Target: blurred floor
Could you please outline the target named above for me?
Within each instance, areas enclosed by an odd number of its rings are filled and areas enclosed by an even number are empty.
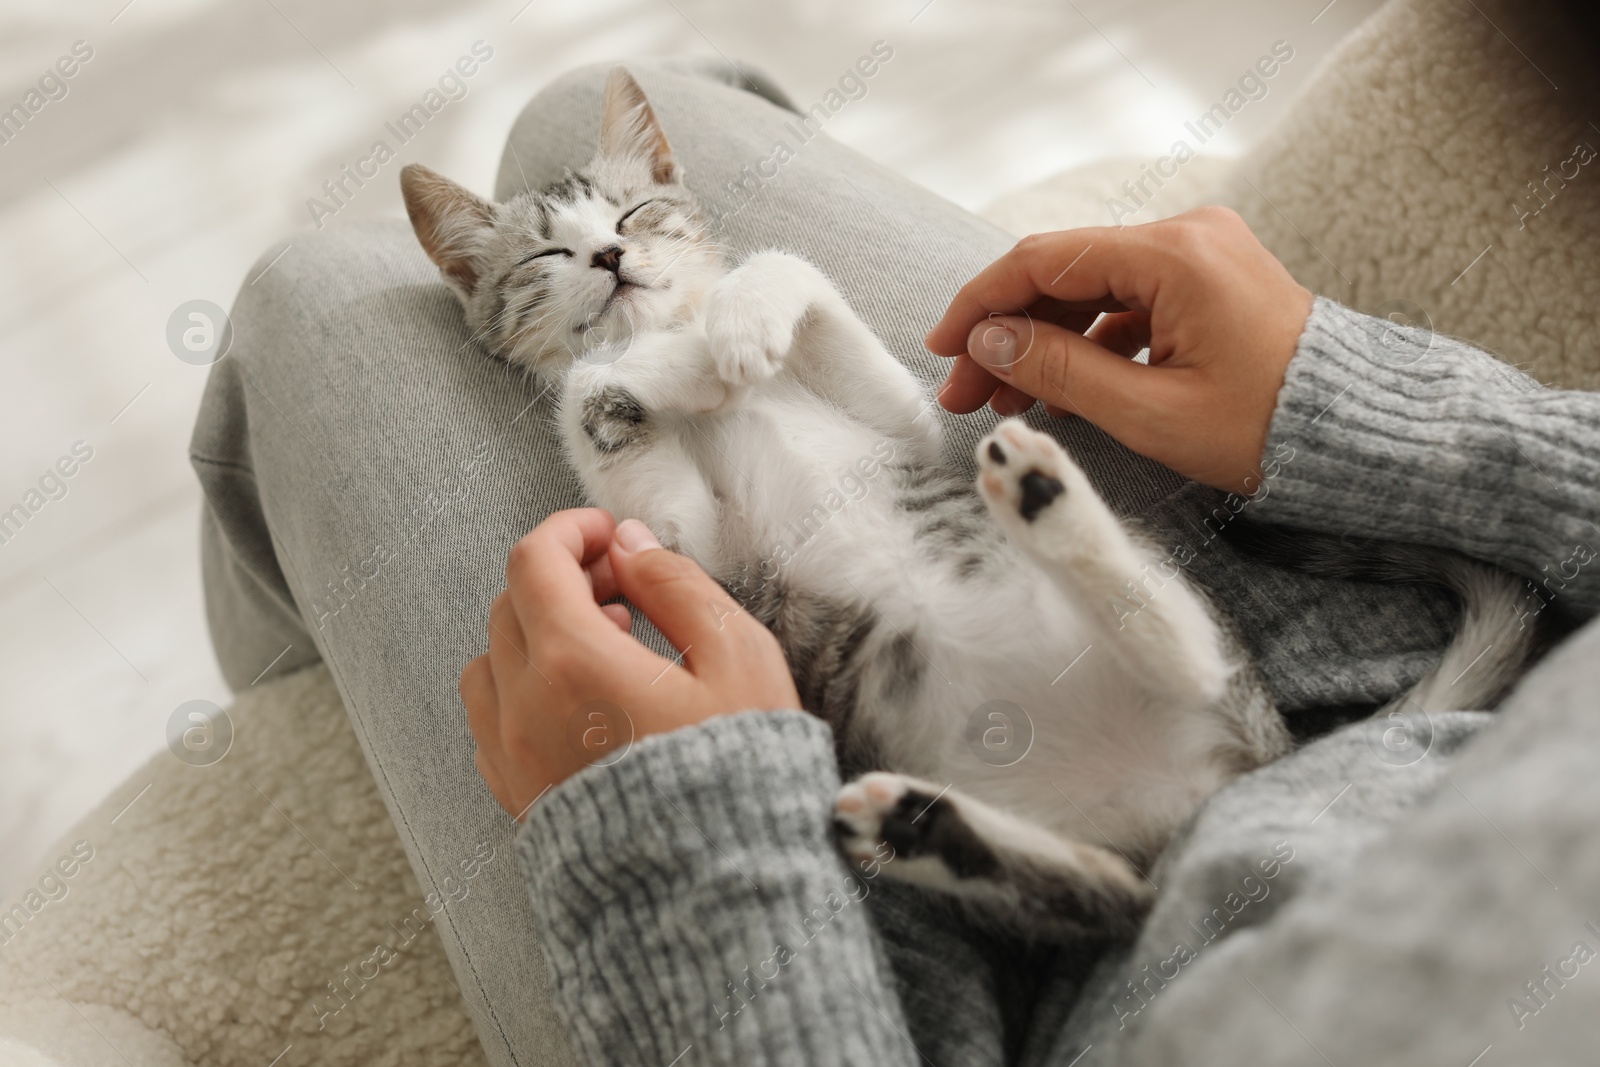
[[[227,703],[203,622],[197,563],[198,496],[184,453],[205,370],[178,361],[164,343],[167,319],[180,302],[203,297],[227,308],[258,254],[287,247],[312,223],[305,203],[480,38],[495,50],[469,87],[399,153],[399,163],[421,161],[487,193],[506,131],[522,103],[548,79],[577,64],[630,56],[724,53],[766,68],[798,101],[814,101],[879,38],[895,49],[867,96],[829,122],[829,134],[969,208],[1059,169],[1111,155],[1155,158],[1280,38],[1297,56],[1207,150],[1234,155],[1261,133],[1334,42],[1377,6],[1377,0],[1003,0],[803,0],[761,5],[695,0],[507,0],[449,5],[408,0],[317,3],[306,0],[109,0],[6,7],[0,39],[0,109],[10,109],[80,39],[94,53],[0,153],[0,512],[25,499],[49,468],[81,441],[94,455],[0,550],[0,900],[7,900],[55,837],[163,743],[166,720],[178,704],[197,697]],[[330,223],[403,214],[391,164]]]

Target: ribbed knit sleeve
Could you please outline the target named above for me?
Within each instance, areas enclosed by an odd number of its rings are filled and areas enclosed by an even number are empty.
[[[830,730],[811,715],[789,711],[725,716],[642,741],[612,766],[587,768],[549,792],[532,810],[518,839],[518,854],[536,912],[557,1004],[582,1061],[592,1065],[808,1065],[911,1064],[917,1060],[863,901],[875,889],[871,880],[846,869],[830,837],[832,804],[839,785]]]
[[[1318,297],[1279,395],[1264,456],[1268,492],[1253,506],[1259,519],[1333,532],[1444,546],[1493,562],[1529,579],[1528,613],[1553,604],[1582,619],[1600,610],[1600,394],[1545,388],[1488,353],[1428,331],[1395,325]]]

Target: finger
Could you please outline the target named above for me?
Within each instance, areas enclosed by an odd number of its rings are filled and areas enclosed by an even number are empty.
[[[742,647],[740,628],[728,624],[728,618],[741,616],[742,611],[725,590],[689,558],[661,548],[649,529],[635,519],[620,524],[612,549],[613,567],[622,590],[630,602],[651,621],[682,655],[694,674],[715,673],[737,661]]]
[[[683,668],[649,650],[631,635],[631,626],[620,626],[621,618],[596,602],[595,572],[599,558],[611,549],[617,524],[610,514],[600,509],[576,509],[552,514],[514,547],[508,565],[509,594],[525,635],[527,659],[546,684],[579,688],[599,698],[619,686],[654,679],[670,685],[664,676],[675,670],[683,682],[691,679]],[[603,585],[615,583],[611,593],[633,596],[633,591],[617,579],[615,557],[600,574]],[[729,601],[720,586],[710,583],[724,601]],[[607,570],[613,575],[609,583],[603,576]]]
[[[1143,349],[1149,347],[1151,338],[1151,323],[1149,314],[1144,312],[1128,312],[1104,316],[1089,329],[1085,336],[1108,350],[1129,358],[1136,356]]]
[[[962,287],[924,341],[933,353],[952,357],[962,351],[965,338],[974,325],[992,312],[1015,313],[1048,296],[1072,311],[1121,311],[1131,307],[1150,307],[1154,281],[1164,260],[1159,241],[1153,240],[1144,227],[1072,229],[1026,238]]]
[[[1053,404],[1046,403],[1044,406],[1047,414],[1053,417],[1060,418],[1065,417],[1071,413]]]
[[[459,678],[458,687],[470,730],[481,751],[486,749],[496,751],[502,746],[499,733],[498,692],[487,657],[479,656],[468,662]]]
[[[1125,310],[1119,303],[1115,306],[1098,306],[1085,310],[1080,303],[1063,301],[1044,295],[1026,308],[1027,317],[1050,322],[1078,333],[1085,332],[1104,312],[1121,313]]]
[[[492,602],[487,625],[488,633],[487,665],[508,687],[512,678],[530,662],[526,638],[515,611],[509,591],[504,591]]]
[[[1181,410],[1185,405],[1184,394],[1193,372],[1182,368],[1151,368],[1122,357],[1077,334],[1048,324],[1004,317],[993,321],[1006,325],[1013,338],[995,351],[984,350],[973,355],[992,363],[989,369],[1006,383],[1057,408],[1087,418],[1132,449],[1147,454],[1167,428],[1155,412]],[[991,330],[986,339],[991,344],[1002,340]]]
[[[507,565],[507,583],[511,601],[525,637],[525,648],[537,648],[553,631],[570,636],[580,642],[598,634],[615,636],[615,628],[598,609],[592,575],[584,569],[608,551],[616,521],[602,509],[585,508],[555,512],[512,546]]]
[[[627,607],[621,604],[603,604],[601,608],[602,613],[609,619],[616,624],[622,632],[631,634],[631,614]]]
[[[610,564],[609,554],[600,556],[584,568],[590,580],[595,601],[599,603],[612,599],[620,595]]]
[[[968,414],[982,408],[993,396],[1002,383],[963,352],[953,363],[949,374],[937,397],[938,401],[946,410],[956,414]]]
[[[1014,386],[1002,384],[995,392],[990,401],[991,408],[999,415],[1006,417],[1018,416],[1030,410],[1036,403],[1035,399]]]
[[[488,633],[491,645],[497,640],[513,651],[522,652],[526,650],[526,638],[519,620],[515,612],[513,601],[509,590],[503,590],[491,603],[487,626]]]

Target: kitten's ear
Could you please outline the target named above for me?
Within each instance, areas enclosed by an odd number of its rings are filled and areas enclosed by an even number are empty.
[[[419,164],[410,164],[401,169],[400,180],[405,204],[416,235],[426,252],[439,268],[445,280],[464,300],[471,296],[477,285],[482,251],[492,230],[492,205],[449,179]]]
[[[601,156],[638,159],[646,166],[655,182],[664,184],[676,182],[680,174],[669,143],[652,108],[639,85],[626,69],[620,66],[612,69],[605,86],[600,138]]]

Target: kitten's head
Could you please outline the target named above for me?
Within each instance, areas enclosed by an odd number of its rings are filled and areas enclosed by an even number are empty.
[[[559,368],[598,344],[624,342],[635,333],[667,327],[690,318],[705,290],[723,271],[722,259],[688,190],[655,114],[634,79],[620,66],[612,71],[606,83],[598,153],[586,167],[539,192],[524,193],[503,204],[489,203],[429,169],[412,163],[400,172],[408,212],[419,240],[465,308],[468,324],[480,341],[501,357],[535,368]]]

